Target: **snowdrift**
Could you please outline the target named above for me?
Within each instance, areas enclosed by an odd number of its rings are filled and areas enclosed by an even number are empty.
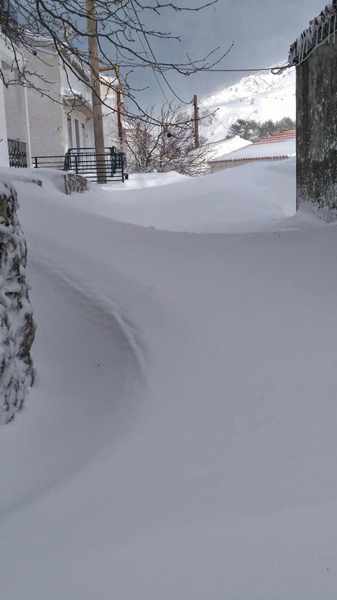
[[[131,183],[134,191],[130,192],[128,182],[121,190],[116,188],[114,184],[103,188],[104,193],[92,190],[92,194],[72,199],[72,205],[83,211],[120,221],[165,230],[185,232],[206,233],[259,230],[294,214],[296,205],[295,192],[295,160],[291,159],[286,161],[250,164],[199,178],[191,178],[185,177],[177,181],[172,175],[170,179],[171,184],[159,189],[154,185],[157,177],[149,176],[145,178],[147,187],[137,188],[144,179],[143,175],[139,182],[138,176],[132,176]]]
[[[30,410],[0,437],[2,515],[0,521],[1,592],[4,598],[20,600],[24,597],[76,600],[138,598],[152,600],[233,598],[247,600],[335,598],[337,579],[335,559],[337,549],[336,500],[336,296],[336,227],[306,221],[302,215],[275,223],[288,212],[291,162],[260,169],[256,166],[159,188],[131,192],[108,189],[65,200],[60,193],[32,196],[27,185],[22,183],[22,217],[33,258],[33,290],[40,325],[35,358],[40,367],[40,383],[32,398]],[[227,235],[210,233],[221,205],[221,229],[237,233],[239,220],[253,224],[249,234]],[[182,199],[181,215],[188,233],[154,230],[178,227],[178,196]],[[138,225],[113,221],[117,213]],[[143,206],[147,227],[141,227],[141,202]],[[193,234],[207,225],[208,235]]]

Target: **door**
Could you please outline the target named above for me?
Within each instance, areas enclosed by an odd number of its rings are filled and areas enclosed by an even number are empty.
[[[67,119],[68,137],[68,147],[71,148],[73,147],[73,139],[72,124],[72,120],[70,115],[68,115]]]
[[[76,147],[79,148],[81,147],[80,140],[80,135],[79,120],[77,119],[75,119],[75,135]]]

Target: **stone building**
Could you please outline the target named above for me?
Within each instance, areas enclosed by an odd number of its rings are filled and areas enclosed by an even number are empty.
[[[296,66],[297,76],[297,206],[304,201],[311,202],[320,208],[337,208],[337,10],[335,1],[326,6],[319,16],[313,19],[308,27],[291,47],[290,56],[290,62]]]

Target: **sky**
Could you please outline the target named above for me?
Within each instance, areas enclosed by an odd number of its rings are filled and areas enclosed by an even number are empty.
[[[222,65],[237,68],[249,67],[267,67],[287,61],[289,45],[308,24],[310,19],[318,14],[326,4],[325,0],[218,0],[217,4],[199,13],[166,12],[158,22],[150,23],[143,18],[147,24],[159,26],[175,35],[180,35],[184,41],[180,43],[173,41],[161,41],[153,44],[158,58],[171,62],[183,59],[187,51],[194,57],[204,55],[215,46],[222,45],[226,49],[233,41],[235,44],[233,49]],[[171,74],[170,79],[181,98],[186,101],[190,101],[194,93],[202,96],[222,89],[241,78],[243,74],[205,73],[189,78],[177,78]],[[136,76],[135,83],[140,87],[146,85],[150,88],[137,96],[148,106],[162,103],[166,96],[170,99],[174,98],[163,81],[164,95],[153,75],[147,76],[143,73]],[[201,4],[199,0],[185,0],[184,6],[191,7]]]

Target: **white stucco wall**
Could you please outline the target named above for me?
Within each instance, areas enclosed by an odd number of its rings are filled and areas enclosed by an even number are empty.
[[[47,48],[37,48],[37,57],[31,56],[27,57],[27,67],[32,73],[36,73],[31,79],[36,88],[41,89],[41,92],[31,89],[28,90],[28,108],[31,137],[31,148],[32,156],[40,156],[53,155],[60,156],[64,155],[67,142],[67,134],[65,129],[61,91],[61,79],[59,59],[54,51]]]
[[[44,42],[36,45],[37,57],[26,56],[27,66],[31,72],[36,73],[32,80],[36,87],[40,87],[47,93],[48,97],[42,95],[38,91],[28,90],[28,107],[31,136],[31,150],[32,156],[63,156],[69,147],[77,147],[76,130],[76,119],[79,125],[79,143],[81,147],[94,147],[94,130],[91,110],[92,102],[92,92],[84,80],[84,76],[64,65],[50,43]],[[103,117],[105,140],[105,146],[119,146],[117,120],[116,112],[103,107]],[[102,96],[109,106],[116,107],[116,94],[114,90],[107,91],[106,86],[102,85]],[[69,135],[69,123],[70,119],[72,136]],[[45,81],[41,81],[41,75]]]
[[[82,97],[88,105],[91,105],[91,93],[90,89],[86,84],[81,78],[81,75],[75,75],[74,71],[68,67],[62,64],[61,71],[61,91],[62,95],[71,95],[71,96],[75,94]]]
[[[64,121],[67,132],[67,136],[66,149],[78,146],[76,136],[76,119],[79,124],[79,147],[93,147],[94,143],[94,139],[93,122],[91,114],[86,110],[75,109],[70,106],[64,106]],[[68,118],[70,119],[72,135],[72,139],[69,139]]]
[[[101,95],[103,102],[103,124],[104,130],[105,146],[118,146],[119,144],[116,109],[117,102],[116,99],[116,92],[108,86],[102,84],[101,89]],[[67,67],[63,67],[61,77],[62,93],[71,96],[76,94],[82,97],[90,108],[92,105],[92,91],[85,82],[77,78],[75,74]],[[75,125],[75,119],[79,119],[81,126],[81,145],[94,147],[94,131],[92,117],[85,109],[71,108],[66,109],[72,120],[73,146],[76,146]],[[86,135],[84,140],[82,134],[82,124],[85,124]],[[114,110],[107,108],[111,106]]]
[[[8,154],[7,137],[7,129],[5,108],[4,87],[3,83],[0,81],[0,166],[8,166],[9,164]]]
[[[101,88],[101,94],[103,102],[103,122],[105,142],[105,146],[109,147],[114,146],[119,149],[120,144],[118,132],[117,107],[117,94],[115,90],[106,86],[102,85]],[[114,80],[109,80],[112,82]]]
[[[17,85],[11,85],[4,90],[6,116],[7,122],[7,133],[9,139],[21,141],[27,143],[28,162],[30,155],[30,138],[28,121],[27,106],[28,99],[26,90],[24,87]]]
[[[9,166],[8,150],[7,139],[8,139],[5,94],[5,88],[2,81],[0,79],[0,166]],[[12,51],[1,32],[0,34],[0,56],[1,68],[4,70],[13,62],[14,56]]]

